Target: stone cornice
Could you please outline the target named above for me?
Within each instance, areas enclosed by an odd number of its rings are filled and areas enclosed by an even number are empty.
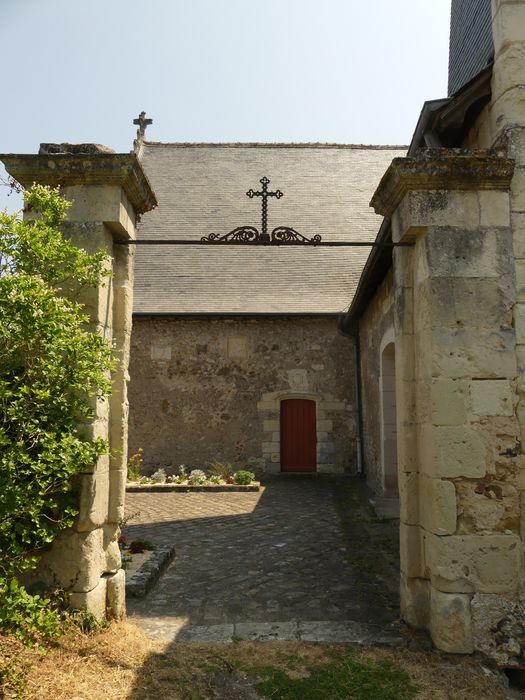
[[[96,153],[86,154],[55,153],[57,154],[0,154],[0,160],[4,163],[8,173],[25,187],[29,187],[35,182],[55,187],[59,186],[63,187],[79,185],[116,185],[121,186],[138,216],[154,208],[158,204],[154,192],[135,154]]]
[[[381,180],[372,198],[370,205],[376,213],[390,218],[408,191],[450,190],[505,190],[509,188],[514,168],[514,161],[505,157],[504,151],[491,151],[456,149],[425,149],[415,157],[395,158]]]

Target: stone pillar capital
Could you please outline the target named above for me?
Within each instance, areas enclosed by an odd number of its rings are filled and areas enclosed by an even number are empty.
[[[40,154],[1,154],[0,158],[11,176],[26,188],[35,182],[53,187],[60,186],[64,196],[75,203],[68,213],[69,221],[81,221],[98,220],[108,224],[117,237],[133,237],[135,223],[141,215],[153,209],[157,203],[156,197],[135,153],[118,154],[95,144],[41,144]],[[126,210],[124,222],[122,210]]]
[[[387,217],[391,217],[409,192],[434,191],[444,192],[451,191],[503,190],[509,189],[515,163],[506,157],[504,152],[497,151],[454,149],[425,149],[415,157],[395,158],[381,180],[372,198],[370,205],[376,213]]]

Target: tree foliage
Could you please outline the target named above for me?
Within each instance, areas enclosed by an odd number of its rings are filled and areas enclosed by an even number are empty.
[[[75,474],[89,469],[108,448],[103,440],[89,441],[77,427],[91,419],[95,400],[107,396],[110,390],[109,372],[112,366],[111,349],[100,335],[89,330],[89,321],[78,295],[84,287],[100,285],[104,272],[105,256],[102,251],[91,255],[75,247],[61,235],[59,228],[70,204],[54,189],[35,185],[24,193],[25,210],[32,213],[31,220],[0,212],[0,553],[0,627],[8,628],[17,599],[22,606],[35,606],[14,582],[16,575],[37,565],[39,550],[50,545],[60,531],[72,525],[76,512],[75,501],[71,497],[71,480]]]

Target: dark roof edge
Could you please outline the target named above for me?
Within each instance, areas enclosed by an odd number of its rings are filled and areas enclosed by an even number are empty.
[[[409,147],[408,145],[385,145],[363,144],[345,144],[333,143],[307,142],[303,143],[299,142],[223,142],[169,142],[145,141],[143,146],[182,148],[280,148],[333,149],[368,150],[402,150],[406,151]]]
[[[355,322],[359,320],[380,285],[386,276],[392,264],[392,247],[379,245],[373,248],[365,264],[351,304],[347,312],[340,315],[339,328],[344,335],[357,335],[357,329]],[[391,230],[390,219],[384,218],[376,239],[379,244],[391,241]]]
[[[133,317],[162,319],[177,318],[196,319],[205,317],[222,318],[245,318],[268,317],[301,317],[316,318],[325,317],[336,318],[340,316],[341,312],[133,312]]]

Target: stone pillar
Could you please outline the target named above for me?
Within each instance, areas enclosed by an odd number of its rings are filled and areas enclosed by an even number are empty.
[[[136,238],[135,225],[140,215],[156,206],[155,197],[135,154],[116,154],[96,145],[45,144],[38,155],[15,155],[1,156],[9,173],[24,186],[30,186],[33,182],[60,187],[62,195],[73,202],[62,230],[76,245],[92,252],[102,249],[108,254],[107,274],[103,286],[85,291],[82,297],[94,328],[114,347],[117,365],[112,377],[113,390],[109,400],[93,402],[95,417],[91,423],[80,427],[89,437],[102,437],[110,443],[111,456],[102,456],[90,471],[78,475],[79,513],[72,529],[62,533],[42,559],[38,576],[71,592],[71,606],[93,613],[97,618],[122,616],[125,611],[124,575],[118,544],[119,525],[123,518],[126,474],[128,405],[127,389],[133,291],[133,247],[117,243]]]
[[[517,606],[524,587],[519,519],[519,469],[521,465],[519,425],[516,414],[517,395],[516,332],[513,326],[512,307],[516,296],[510,222],[509,190],[514,164],[500,152],[424,151],[420,157],[395,159],[380,184],[371,203],[376,212],[392,218],[393,242],[413,243],[413,247],[394,249],[394,274],[396,351],[396,387],[398,399],[398,452],[401,510],[401,605],[403,618],[413,626],[429,629],[436,646],[447,652],[466,653],[481,649],[504,663],[510,653],[496,631]]]

